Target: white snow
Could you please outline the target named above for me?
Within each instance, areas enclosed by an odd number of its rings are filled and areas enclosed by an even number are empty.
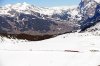
[[[63,6],[51,7],[52,9],[57,10],[64,10],[77,8],[78,5],[75,5],[71,6]]]
[[[94,0],[99,3],[100,3],[100,0]]]
[[[73,33],[61,35],[57,37],[46,40],[35,42],[33,41],[31,42],[19,40],[16,39],[16,40],[11,39],[3,38],[0,39],[0,66],[96,66],[100,65],[100,35],[99,37],[100,32],[98,30],[97,32],[91,33],[88,32],[84,33]],[[74,51],[80,51],[78,52],[72,52]]]
[[[74,53],[58,52],[54,52],[38,51],[30,51],[32,52],[28,51],[8,51],[10,52],[6,51],[0,51],[0,66],[96,66],[100,65],[100,53]]]
[[[1,8],[0,9],[0,14],[4,14],[11,15],[7,12],[13,9],[18,12],[21,13],[19,12],[27,14],[32,14],[32,12],[37,12],[41,14],[47,15],[51,15],[55,13],[63,13],[61,12],[66,10],[67,11],[69,9],[73,9],[78,7],[76,5],[72,6],[66,6],[52,7],[39,7],[29,4],[25,2],[24,3],[10,4],[6,5]]]
[[[36,42],[36,41],[29,41],[14,39],[9,39],[4,37],[0,37],[0,66],[96,66],[100,65],[100,32],[98,31],[94,32],[76,33],[78,32],[74,33],[64,34],[57,37],[41,41]],[[71,10],[70,13],[74,16],[78,14],[78,11],[74,9],[73,8],[73,7],[69,9],[69,7],[59,7],[47,8],[43,8],[32,6],[26,3],[23,3],[23,5],[19,3],[15,5],[13,5],[13,6],[9,4],[10,5],[4,6],[7,8],[0,8],[0,14],[7,14],[9,15],[8,11],[12,9],[8,8],[10,7],[18,11],[19,12],[23,12],[28,14],[32,13],[29,11],[34,11],[38,12],[42,14],[51,15],[55,12],[56,13],[60,13],[64,10]],[[31,8],[34,10],[29,10]],[[98,1],[100,0],[96,0]]]
[[[88,33],[74,33],[61,35],[57,37],[41,41],[29,41],[31,42],[27,41],[15,39],[11,39],[3,38],[0,39],[0,50],[21,50],[25,51],[26,49],[26,51],[31,50],[55,50],[53,51],[59,50],[63,50],[61,51],[68,50],[74,50],[82,52],[89,52],[91,50],[100,50],[100,43],[99,45],[100,41],[100,35],[99,37],[100,32],[96,32],[92,33],[86,32]]]

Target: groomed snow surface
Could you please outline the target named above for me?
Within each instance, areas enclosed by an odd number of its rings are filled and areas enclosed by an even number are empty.
[[[100,64],[100,32],[98,31],[96,32],[92,32],[88,33],[90,32],[80,33],[73,33],[61,35],[57,37],[41,41],[36,42],[32,41],[32,42],[20,40],[16,39],[16,40],[11,39],[3,38],[0,39],[0,66],[99,66]]]

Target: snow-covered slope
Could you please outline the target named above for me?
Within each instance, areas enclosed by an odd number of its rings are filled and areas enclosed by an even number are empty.
[[[0,51],[0,66],[99,66],[100,64],[100,53],[75,53],[59,52],[55,52],[54,50],[54,52],[38,51],[30,51],[32,52],[28,51],[15,51],[17,52],[13,51],[8,51],[10,52],[6,51]]]
[[[24,50],[28,51],[33,50],[33,51],[36,50],[42,50],[46,51],[44,50],[50,51],[48,50],[54,51],[59,50],[57,51],[61,50],[59,51],[69,50],[83,52],[90,52],[91,50],[95,50],[100,51],[100,43],[99,45],[100,41],[100,35],[99,37],[100,32],[96,32],[92,33],[91,32],[89,33],[74,33],[61,35],[57,37],[46,40],[36,42],[32,41],[32,42],[27,41],[23,41],[16,39],[17,40],[12,39],[2,38],[0,40],[0,50],[9,50],[7,51],[12,50],[21,50],[25,51]]]
[[[98,3],[100,3],[100,0],[94,0]]]
[[[51,7],[49,8],[60,10],[64,10],[77,8],[77,5],[74,5],[70,6],[63,6]]]
[[[12,40],[5,38],[1,38],[0,41],[0,66],[99,66],[100,64],[100,35],[99,37],[100,32],[97,32],[93,33],[74,33],[61,35],[57,37],[46,40],[41,41],[37,42],[31,42],[18,40],[16,39],[17,40],[10,39]]]
[[[69,33],[58,36],[57,37],[45,40],[36,42],[34,41],[29,41],[14,39],[9,39],[5,37],[0,37],[0,66],[100,66],[100,31],[97,30],[97,31],[93,32],[89,31],[91,32],[77,33]],[[77,19],[80,20],[81,20],[82,15],[85,15],[91,17],[89,18],[93,17],[93,16],[96,17],[97,16],[98,12],[97,12],[96,16],[94,16],[94,15],[94,11],[97,4],[97,3],[93,1],[87,4],[87,1],[91,1],[89,0],[84,0],[86,5],[82,7],[83,12],[82,14],[80,13],[78,8],[72,8],[70,9],[65,7],[61,8],[56,7],[50,8],[42,8],[30,5],[25,3],[21,4],[19,3],[15,5],[8,5],[2,8],[0,8],[0,13],[3,14],[8,15],[6,14],[11,15],[11,14],[7,12],[12,11],[16,12],[15,11],[19,13],[21,12],[27,14],[34,14],[34,12],[37,12],[41,14],[48,15],[50,16],[51,15],[55,13],[61,15],[67,13],[64,11],[68,11],[66,12],[71,15],[71,20],[69,21],[73,23],[74,21],[79,22],[76,20],[76,16],[79,17],[79,16],[81,17]],[[97,29],[95,28],[99,28],[99,23],[96,24],[96,25],[91,28],[87,29],[89,30],[93,30],[92,29],[96,30]],[[91,24],[87,22],[93,21],[92,20],[91,18],[90,21],[82,23],[83,25],[86,24]],[[98,0],[97,1],[98,3]],[[91,7],[92,6],[94,7]]]
[[[92,27],[87,29],[86,31],[90,32],[99,31],[100,31],[100,23],[95,24],[97,25],[92,26]]]
[[[15,10],[15,11],[27,14],[32,14],[32,12],[41,12],[42,8],[34,6],[35,5],[31,5],[24,2],[24,3],[11,4],[6,5],[1,8],[0,11],[1,11],[0,14],[5,14],[10,13],[7,11]]]
[[[27,14],[31,14],[32,12],[36,12],[47,15],[51,15],[55,13],[60,13],[64,10],[76,8],[76,6],[70,6],[56,7],[39,7],[29,4],[25,2],[24,3],[10,4],[6,5],[2,8],[0,8],[0,14],[8,14],[8,11],[12,10],[12,9],[17,11],[18,12],[26,13]]]

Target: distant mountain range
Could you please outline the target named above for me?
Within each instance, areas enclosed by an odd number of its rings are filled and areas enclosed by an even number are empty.
[[[78,5],[80,6],[74,6],[66,7],[68,6],[60,7],[54,7],[50,8],[40,7],[36,7],[36,6],[25,3],[20,4],[22,3],[12,4],[12,5],[10,4],[0,7],[0,34],[3,35],[8,35],[12,36],[11,35],[15,36],[15,37],[19,35],[23,35],[23,36],[25,35],[27,37],[26,35],[35,36],[43,36],[42,39],[46,34],[46,36],[48,35],[50,36],[49,39],[52,35],[52,37],[57,35],[71,32],[75,32],[79,30],[82,31],[91,31],[100,30],[100,28],[96,25],[99,25],[100,19],[100,1],[96,0],[81,0],[80,4]]]

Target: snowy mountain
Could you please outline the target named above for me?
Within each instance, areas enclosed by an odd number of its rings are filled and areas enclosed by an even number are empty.
[[[3,15],[5,14],[6,15],[14,16],[13,12],[14,13],[15,12],[16,14],[16,12],[20,13],[29,14],[33,14],[35,13],[33,12],[38,13],[42,16],[40,17],[46,18],[42,15],[44,15],[48,16],[48,18],[53,18],[59,20],[57,19],[62,20],[62,18],[58,17],[61,16],[61,17],[67,14],[73,17],[75,17],[78,13],[78,11],[77,6],[67,6],[53,7],[39,7],[29,4],[25,2],[24,3],[10,4],[3,6],[0,8],[0,14]],[[56,14],[57,15],[58,15],[60,16],[56,16],[55,18],[52,16]],[[64,20],[68,19],[67,18],[66,16]]]
[[[7,13],[5,14],[9,13],[10,14],[8,11],[14,10],[18,12],[28,14],[32,14],[32,12],[37,12],[42,13],[40,12],[44,9],[43,8],[37,7],[33,5],[28,4],[24,2],[24,3],[11,4],[6,5],[1,8],[1,14],[3,14]],[[4,12],[6,13],[3,13]]]
[[[3,32],[3,35],[7,34],[11,35],[12,34],[17,34],[17,35],[21,34],[36,35],[41,35],[39,36],[47,35],[51,35],[49,36],[54,35],[52,36],[65,33],[70,32],[76,31],[78,29],[77,22],[80,18],[81,17],[77,16],[77,19],[75,19],[77,14],[79,13],[77,12],[79,12],[77,7],[75,6],[74,8],[73,6],[69,7],[53,7],[49,8],[37,7],[36,6],[25,3],[19,3],[15,4],[11,4],[3,6],[0,9],[0,21],[1,19],[0,26],[0,31],[1,29],[0,33],[2,34]]]
[[[53,13],[61,13],[64,10],[72,9],[75,8],[76,6],[62,6],[62,7],[50,7],[48,8],[48,7],[39,7],[26,3],[25,1],[24,3],[10,4],[4,6],[3,8],[1,8],[1,14],[7,14],[6,12],[8,12],[8,11],[12,10],[12,9],[18,12],[25,13],[25,14],[32,14],[32,12],[37,12],[41,14],[45,14],[45,15],[52,15]],[[5,12],[5,13],[4,13]]]
[[[100,5],[99,1],[93,0],[81,0],[80,4],[78,5],[80,6],[70,6],[54,7],[39,7],[25,3],[25,2],[23,3],[11,4],[0,7],[0,21],[1,19],[0,26],[0,31],[1,29],[0,33],[2,34],[3,32],[3,35],[7,34],[11,35],[14,34],[14,37],[17,33],[18,36],[15,37],[19,37],[20,36],[25,34],[25,36],[27,35],[32,36],[36,35],[40,36],[38,37],[39,39],[41,35],[43,37],[44,35],[48,36],[47,35],[51,36],[48,38],[53,37],[56,35],[72,32],[75,32],[79,30],[84,31],[98,23],[99,23],[100,17]],[[19,35],[20,33],[22,35]]]
[[[100,3],[96,2],[98,1],[92,0],[82,0],[79,7],[80,9],[80,11],[82,15],[82,20],[80,21],[81,27],[80,27],[82,31],[83,31],[88,28],[90,28],[90,27],[95,25],[95,24],[99,22],[100,16],[100,11],[99,13],[100,7]]]
[[[88,17],[93,17],[94,15],[97,4],[97,2],[93,0],[82,0],[80,4],[79,5],[80,10],[83,15],[83,16]]]
[[[100,21],[100,1],[98,0],[82,0],[78,7],[73,8],[61,7],[43,8],[32,5],[25,3],[21,4],[21,3],[11,5],[7,5],[2,7],[0,7],[0,34],[1,32],[0,41],[0,66],[100,66]],[[42,40],[44,41],[34,41],[33,40]],[[79,32],[82,31],[86,31],[82,33]],[[19,40],[21,39],[28,39],[26,40]],[[15,38],[16,39],[11,38],[11,36]],[[27,41],[27,40],[31,40],[33,41]],[[46,40],[43,39],[48,39]]]

